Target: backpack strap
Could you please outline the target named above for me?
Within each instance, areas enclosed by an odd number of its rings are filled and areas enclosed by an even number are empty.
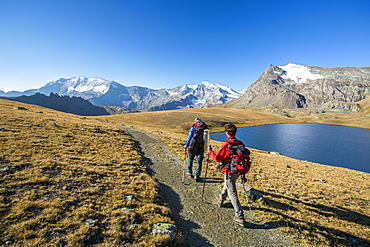
[[[240,145],[241,143],[241,141],[234,137],[230,137],[228,142],[227,140],[227,144],[228,143],[231,145]],[[238,143],[234,143],[230,141],[231,140],[237,140]]]
[[[232,154],[231,149],[232,146],[236,146],[235,145],[233,142],[229,141],[225,142],[229,144],[228,148],[230,156],[230,160],[227,160],[225,166],[227,166],[227,171],[230,170],[231,162],[234,154]],[[235,137],[231,137],[233,138],[229,138],[232,139],[236,139]]]

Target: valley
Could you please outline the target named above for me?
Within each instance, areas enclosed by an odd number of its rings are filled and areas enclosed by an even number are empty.
[[[297,74],[297,69],[302,73],[302,66],[289,64],[289,66],[271,66],[242,94],[224,86],[205,82],[195,85],[184,85],[173,89],[154,90],[141,87],[126,87],[116,82],[97,78],[76,77],[54,81],[37,90],[31,90],[23,98],[28,104],[0,98],[0,138],[1,144],[0,165],[0,229],[4,233],[0,239],[1,245],[44,246],[167,246],[171,242],[176,246],[192,246],[192,241],[199,241],[200,246],[223,246],[224,236],[217,233],[220,225],[227,227],[232,212],[231,208],[216,209],[213,198],[223,184],[216,162],[207,161],[207,177],[202,180],[206,189],[205,199],[198,193],[201,184],[187,179],[185,183],[181,182],[184,142],[194,118],[199,117],[208,124],[212,132],[221,132],[225,123],[232,122],[239,127],[280,123],[319,123],[341,125],[370,129],[370,107],[368,95],[369,81],[366,76],[368,68],[338,68],[335,77],[332,69],[304,66],[304,78]],[[266,240],[277,246],[364,246],[370,244],[368,225],[370,225],[369,173],[303,161],[251,148],[253,166],[248,175],[248,184],[263,196],[263,200],[248,201],[241,192],[240,197],[245,210],[250,210],[251,214],[246,214],[247,228],[232,227],[233,243],[240,246],[247,237],[251,246],[266,246]],[[178,225],[179,232],[173,242],[168,235],[152,235],[153,224],[164,222]],[[364,79],[349,83],[340,80],[358,76],[359,72]],[[19,98],[16,92],[0,92],[1,96]],[[212,140],[211,144],[218,148],[222,143]],[[317,90],[325,83],[327,91]]]

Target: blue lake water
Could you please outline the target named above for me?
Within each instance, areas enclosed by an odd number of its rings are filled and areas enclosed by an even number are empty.
[[[239,128],[236,137],[244,142],[246,146],[257,149],[267,151],[275,151],[292,158],[323,164],[348,168],[370,173],[370,130],[366,129],[343,126],[312,123],[303,123],[301,124],[275,124],[255,126],[251,127]],[[225,141],[227,135],[223,132],[211,134],[211,138],[220,141]]]

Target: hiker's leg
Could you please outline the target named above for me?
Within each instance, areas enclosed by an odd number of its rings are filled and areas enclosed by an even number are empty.
[[[188,172],[189,174],[193,174],[192,170],[192,166],[195,155],[190,153],[188,153]]]
[[[238,175],[232,175],[234,174],[228,176],[230,177],[227,179],[225,185],[226,183],[229,198],[230,198],[232,204],[235,211],[235,216],[239,218],[244,218],[244,216],[243,209],[238,198],[236,187],[236,180],[238,177]]]
[[[202,153],[197,155],[197,166],[195,174],[196,177],[200,177],[202,169],[202,162],[204,158],[204,156],[203,151]]]

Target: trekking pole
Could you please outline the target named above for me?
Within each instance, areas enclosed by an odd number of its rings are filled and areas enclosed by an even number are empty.
[[[207,176],[208,164],[209,154],[206,161],[206,166],[205,175],[203,183],[202,196],[202,202],[204,198],[205,183],[206,178]]]
[[[205,181],[207,177],[208,166],[209,154],[207,148],[208,150],[208,147],[210,143],[210,131],[207,129],[205,129],[204,132],[204,147],[202,147],[206,150],[207,150],[208,156],[207,154],[206,164],[205,175],[203,183],[202,196],[201,196],[202,198],[202,202],[204,198],[205,182]]]
[[[184,183],[185,172],[186,166],[187,154],[187,150],[185,146],[184,149],[184,163],[183,167],[182,171],[183,169],[182,176],[182,183]]]
[[[247,201],[250,213],[250,214],[252,221],[255,221],[255,218],[253,212],[252,212],[249,200],[246,189],[245,190],[245,185],[244,181],[246,180],[245,178],[245,174],[243,174],[241,178],[242,180],[242,184],[245,196],[246,196]]]

